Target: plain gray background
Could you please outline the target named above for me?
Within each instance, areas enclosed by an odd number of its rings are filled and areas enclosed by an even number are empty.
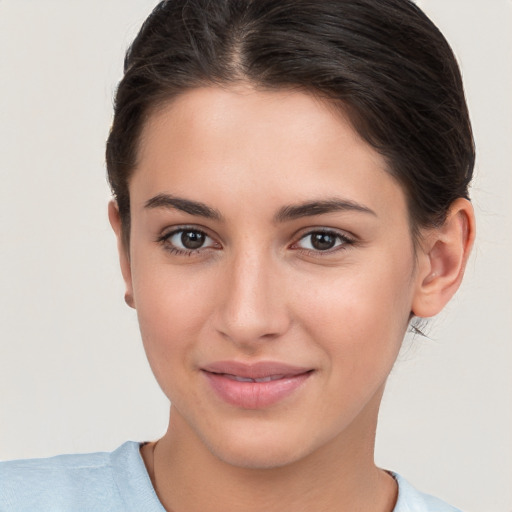
[[[106,206],[110,194],[104,178],[104,143],[111,120],[113,89],[121,75],[123,53],[155,0],[0,0],[0,459],[46,456],[64,452],[111,450],[126,440],[151,440],[165,432],[168,404],[154,381],[141,346],[135,314],[125,306],[114,240],[107,221]],[[377,463],[405,475],[416,487],[439,496],[468,512],[512,512],[512,225],[512,54],[512,3],[508,0],[425,0],[420,4],[449,39],[461,63],[477,142],[478,156],[473,194],[478,224],[478,238],[462,290],[441,316],[429,323],[429,339],[407,340],[384,399],[377,441]]]

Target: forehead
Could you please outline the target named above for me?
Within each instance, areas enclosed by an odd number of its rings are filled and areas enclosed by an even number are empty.
[[[190,90],[154,111],[145,126],[142,134],[137,168],[130,184],[130,193],[143,200],[163,192],[185,195],[207,203],[214,192],[225,191],[232,199],[259,196],[268,203],[271,198],[285,202],[307,199],[311,196],[340,195],[357,202],[371,202],[374,208],[384,207],[390,199],[403,206],[404,200],[401,188],[387,171],[386,161],[357,134],[346,116],[331,104],[310,94],[293,90],[260,91],[245,85],[235,88],[208,87]]]
[[[254,147],[261,143],[269,150],[279,149],[279,142],[291,143],[291,138],[302,144],[306,143],[305,151],[319,145],[323,141],[326,145],[334,141],[344,140],[347,145],[363,147],[368,157],[380,158],[378,154],[361,139],[352,127],[341,107],[335,107],[333,102],[321,99],[313,94],[290,89],[264,90],[256,89],[249,85],[240,85],[229,87],[206,87],[191,89],[154,109],[144,127],[141,139],[140,152],[142,159],[151,156],[156,144],[172,137],[177,144],[184,140],[191,142],[197,138],[205,148],[213,147],[228,147],[233,141],[240,142],[245,138]],[[288,134],[288,140],[283,136]]]

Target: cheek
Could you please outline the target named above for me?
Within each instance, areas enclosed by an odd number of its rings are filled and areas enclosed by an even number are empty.
[[[394,268],[383,261],[372,266],[366,265],[359,270],[355,268],[345,269],[333,278],[317,280],[316,285],[312,282],[296,291],[296,303],[301,312],[297,314],[302,318],[304,328],[308,331],[309,337],[331,356],[334,362],[342,360],[344,365],[351,365],[354,369],[363,365],[369,369],[392,365],[399,349],[408,324],[411,302],[412,284],[403,264],[400,268]]]
[[[207,285],[208,281],[199,277],[191,278],[187,271],[181,272],[176,269],[164,265],[153,268],[135,268],[133,274],[133,288],[142,339],[148,359],[158,381],[164,387],[162,380],[170,374],[169,369],[173,369],[173,373],[178,373],[183,369],[190,367],[191,359],[205,321],[209,316],[214,299],[214,295]]]

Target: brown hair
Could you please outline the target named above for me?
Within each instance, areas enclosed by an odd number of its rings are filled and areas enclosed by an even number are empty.
[[[130,219],[129,179],[137,164],[138,143],[145,122],[152,110],[186,90],[205,85],[227,85],[242,81],[266,89],[293,87],[330,99],[347,113],[358,133],[387,159],[389,170],[405,190],[413,232],[419,227],[437,225],[443,221],[452,201],[459,197],[467,197],[475,159],[473,137],[459,69],[449,45],[438,29],[411,0],[168,0],[158,4],[145,22],[126,55],[124,66],[124,76],[117,88],[114,119],[106,149],[108,178],[119,207],[126,243],[129,239]]]

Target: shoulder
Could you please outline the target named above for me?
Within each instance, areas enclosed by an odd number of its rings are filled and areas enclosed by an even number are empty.
[[[0,512],[15,510],[18,512],[40,510],[64,511],[77,511],[94,510],[99,512],[125,510],[123,491],[127,481],[118,481],[131,473],[143,478],[147,473],[137,465],[140,458],[138,443],[128,442],[113,452],[65,455],[61,455],[49,458],[0,462]]]
[[[391,473],[397,482],[399,491],[397,503],[393,512],[461,512],[460,510],[446,503],[439,499],[427,494],[421,492],[417,490],[401,476],[395,473]]]

